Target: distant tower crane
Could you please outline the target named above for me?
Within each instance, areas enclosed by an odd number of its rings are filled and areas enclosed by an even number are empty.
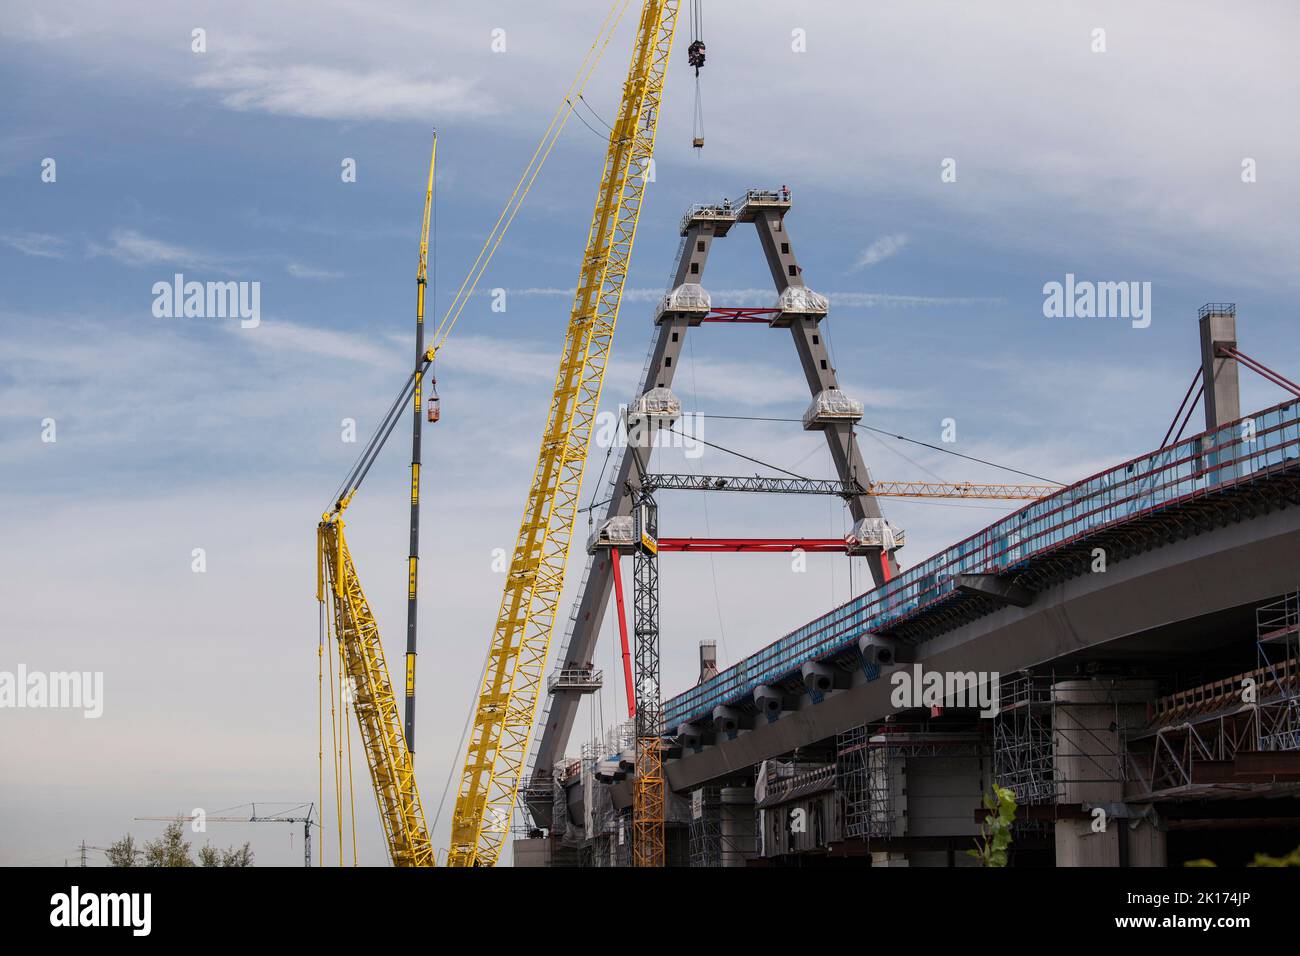
[[[182,815],[170,816],[141,816],[133,818],[138,821],[160,821],[176,823],[192,823],[197,820],[207,823],[303,823],[304,866],[311,867],[311,855],[314,802],[295,807],[281,813],[258,815],[255,804],[248,804],[251,808],[251,815],[247,817],[237,816],[210,816],[197,813],[186,816]],[[292,815],[303,806],[307,806],[306,815]]]

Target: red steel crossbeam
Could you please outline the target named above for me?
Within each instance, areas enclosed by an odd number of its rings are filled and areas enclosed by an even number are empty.
[[[843,538],[678,538],[660,537],[657,542],[659,551],[715,553],[727,552],[738,553],[775,553],[792,552],[798,550],[810,553],[845,553],[847,546]]]
[[[706,322],[757,323],[770,323],[769,317],[781,311],[775,308],[719,307],[712,309],[701,321]]]

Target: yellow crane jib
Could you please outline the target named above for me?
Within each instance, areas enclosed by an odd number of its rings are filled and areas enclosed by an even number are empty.
[[[681,0],[643,0],[637,35],[615,124],[612,128],[548,416],[473,718],[473,726],[453,813],[447,863],[451,866],[491,866],[497,862],[507,836],[522,775],[565,572],[592,424],[596,412],[654,148],[665,77]]]

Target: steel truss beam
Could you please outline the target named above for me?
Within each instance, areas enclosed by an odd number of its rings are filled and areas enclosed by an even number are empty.
[[[643,477],[642,486],[646,491],[671,490],[724,491],[787,494],[807,494],[830,495],[849,498],[866,492],[857,482],[832,479],[814,479],[759,476],[712,476],[685,474],[651,474]]]

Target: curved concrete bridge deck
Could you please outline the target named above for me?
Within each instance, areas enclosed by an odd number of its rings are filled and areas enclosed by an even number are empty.
[[[784,637],[664,704],[664,730],[671,735],[686,726],[681,753],[667,764],[668,784],[677,791],[722,777],[894,712],[890,685],[858,647],[865,634],[891,640],[930,670],[1010,673],[1134,639],[1157,628],[1211,614],[1294,589],[1300,578],[1300,509],[1286,507],[1300,502],[1300,402],[1293,400],[1118,465],[1028,506]]]

